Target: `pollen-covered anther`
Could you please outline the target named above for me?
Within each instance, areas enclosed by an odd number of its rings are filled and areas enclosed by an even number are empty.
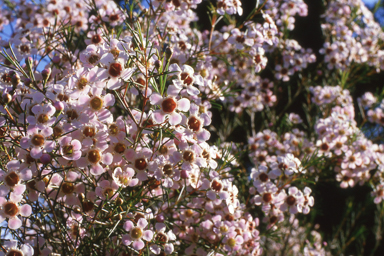
[[[177,105],[176,101],[172,98],[168,98],[164,100],[163,100],[161,104],[162,110],[166,113],[171,113],[176,109]]]
[[[40,114],[38,118],[37,119],[38,122],[42,124],[43,124],[49,121],[49,116],[45,114]]]
[[[44,145],[45,141],[45,138],[40,134],[36,134],[32,137],[31,142],[34,146],[35,146],[39,147]]]

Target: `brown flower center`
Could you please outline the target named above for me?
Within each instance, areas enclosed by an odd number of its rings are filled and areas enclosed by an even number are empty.
[[[162,108],[162,110],[166,113],[171,113],[176,109],[177,105],[177,104],[173,98],[166,98],[168,99],[163,100],[161,104]]]
[[[156,236],[155,240],[159,242],[164,243],[168,242],[168,236],[162,232],[159,232]]]
[[[73,121],[79,118],[79,116],[77,112],[75,111],[77,110],[72,110],[74,109],[66,111],[66,114],[68,118],[68,121]]]
[[[91,64],[94,64],[98,62],[100,58],[98,55],[92,54],[94,55],[92,55],[88,58],[88,62]]]
[[[137,227],[136,227],[132,229],[130,233],[131,237],[134,239],[140,239],[142,237],[143,233],[141,229]]]
[[[44,145],[45,141],[44,137],[40,134],[36,134],[32,137],[31,142],[32,144],[37,147],[40,147]]]
[[[193,83],[193,78],[187,73],[181,73],[180,78],[181,76],[181,80],[185,83],[183,84],[190,85]]]
[[[4,181],[9,187],[14,187],[20,180],[19,176],[13,171],[9,173],[5,176]]]
[[[69,155],[73,154],[73,146],[71,145],[67,145],[63,147],[63,152],[65,155]]]
[[[163,171],[166,176],[172,176],[174,173],[172,165],[168,164],[166,164],[165,166],[164,164]]]
[[[98,163],[101,159],[101,155],[99,151],[97,150],[90,150],[88,153],[88,157],[89,163],[90,161],[93,165],[94,164]]]
[[[112,63],[109,68],[109,72],[110,76],[115,77],[119,77],[121,75],[122,71],[122,65],[119,63]]]
[[[93,44],[99,44],[102,40],[101,36],[97,34],[96,34],[92,36],[91,40]]]
[[[67,195],[70,194],[72,194],[74,192],[75,188],[74,184],[69,182],[64,182],[61,187],[63,193]]]
[[[262,199],[263,197],[263,201],[266,203],[268,203],[272,201],[272,197],[271,193],[264,193]]]
[[[13,217],[17,215],[19,210],[17,205],[15,203],[11,202],[7,202],[3,207],[4,213],[9,216]]]
[[[193,152],[188,150],[183,153],[183,158],[185,161],[192,162],[195,158],[195,156]]]
[[[103,101],[100,97],[96,96],[94,97],[90,100],[90,106],[94,111],[98,111],[102,109],[103,105]]]
[[[259,179],[263,182],[267,182],[269,180],[269,176],[265,173],[261,173],[259,176]]]
[[[114,151],[119,154],[125,153],[124,152],[126,148],[126,146],[122,143],[116,143],[115,148],[114,146]]]
[[[200,129],[200,127],[201,123],[199,119],[193,116],[189,118],[188,123],[188,127],[195,132],[199,131]]]
[[[223,187],[222,183],[217,180],[213,180],[211,186],[211,187],[214,191],[219,192],[221,191]]]
[[[94,137],[96,135],[96,131],[94,127],[85,127],[83,131],[83,135],[87,137]]]
[[[22,256],[24,255],[21,251],[13,249],[11,249],[11,251],[10,249],[6,255],[7,256]]]
[[[293,206],[296,202],[296,198],[293,196],[291,195],[286,198],[286,202],[289,206]]]
[[[144,158],[140,158],[135,160],[135,165],[134,165],[136,169],[141,170],[145,170],[147,166],[147,163],[145,159]]]

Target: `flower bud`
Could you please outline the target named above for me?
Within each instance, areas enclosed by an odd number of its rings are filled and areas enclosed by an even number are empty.
[[[2,102],[3,104],[7,104],[11,102],[12,98],[12,96],[8,93],[4,94],[3,94],[2,98]]]
[[[78,214],[82,213],[81,212],[81,210],[79,206],[77,206],[74,208],[74,212]]]
[[[81,203],[82,202],[83,202],[85,198],[85,195],[82,193],[81,192],[78,196],[78,197]]]
[[[16,72],[13,76],[12,74],[11,81],[13,86],[17,86],[20,82],[20,77]]]
[[[49,75],[50,77],[51,72],[51,68],[47,68],[47,69],[42,70],[41,74],[44,79],[48,79]]]
[[[154,63],[156,69],[159,70],[161,68],[161,64],[160,60],[156,60]]]
[[[54,56],[52,59],[52,61],[54,64],[58,64],[62,61],[61,60],[60,56],[56,56],[58,55]]]
[[[117,206],[118,205],[122,205],[123,204],[123,200],[121,198],[117,198],[116,201]]]
[[[169,47],[167,47],[165,51],[166,57],[167,61],[168,60],[172,57],[173,53],[173,49]]]
[[[41,163],[44,164],[48,164],[50,163],[52,159],[50,155],[46,153],[44,153],[40,158]]]
[[[64,103],[60,101],[56,101],[53,106],[55,107],[57,111],[62,111],[64,108]]]
[[[161,223],[164,222],[165,219],[163,215],[161,214],[160,214],[156,216],[156,221]]]
[[[186,170],[182,170],[180,174],[181,178],[185,179],[189,178],[189,175],[187,171]]]

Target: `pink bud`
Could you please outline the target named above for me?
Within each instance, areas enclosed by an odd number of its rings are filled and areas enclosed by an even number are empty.
[[[52,58],[52,62],[55,64],[59,64],[61,60],[60,56],[55,56]]]
[[[40,160],[42,164],[46,164],[50,163],[52,159],[50,155],[46,153],[44,153],[40,158]]]
[[[56,101],[54,104],[54,108],[55,107],[57,111],[62,111],[64,108],[64,103],[60,101]]]
[[[164,222],[165,219],[163,215],[160,214],[156,216],[156,221],[158,222],[162,222],[160,223]]]
[[[47,69],[42,70],[41,74],[45,80],[46,79],[47,79],[51,73],[51,68],[47,68]]]
[[[181,177],[181,178],[185,179],[189,178],[189,175],[187,171],[186,170],[182,170],[180,175]]]

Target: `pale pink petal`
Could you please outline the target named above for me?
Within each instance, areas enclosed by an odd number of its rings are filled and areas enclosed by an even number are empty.
[[[122,244],[127,246],[130,245],[132,241],[129,235],[127,234],[126,234],[122,236]]]
[[[132,75],[134,71],[134,69],[132,68],[128,68],[130,69],[126,69],[122,72],[121,77],[123,80],[127,81]]]
[[[80,141],[76,140],[72,140],[71,144],[73,148],[74,151],[77,151],[81,149],[81,145]]]
[[[22,221],[17,217],[15,217],[8,220],[8,227],[11,229],[17,229],[21,227],[22,225]]]
[[[153,105],[159,105],[161,102],[163,98],[160,94],[156,93],[153,93],[150,97],[150,103]]]
[[[20,165],[20,162],[17,160],[11,160],[13,161],[9,161],[7,164],[7,168],[10,169],[19,169]]]
[[[113,157],[111,153],[105,153],[104,155],[103,153],[102,159],[102,163],[107,164],[105,165],[110,165],[113,161]]]
[[[133,222],[131,221],[126,221],[123,226],[124,230],[126,231],[130,231],[134,226]]]
[[[143,239],[147,241],[151,241],[153,237],[153,232],[150,230],[146,230],[145,232],[144,230]]]
[[[153,118],[155,121],[155,122],[159,123],[163,123],[165,119],[165,114],[164,114],[159,111],[155,111],[153,114]]]
[[[132,244],[132,247],[137,250],[139,250],[143,249],[145,245],[144,243],[141,239],[136,241],[135,240]]]
[[[182,118],[180,114],[175,112],[174,111],[171,115],[170,113],[169,119],[169,123],[172,125],[176,125],[180,124],[180,123],[182,120]]]
[[[190,101],[188,99],[184,98],[183,98],[179,100],[177,105],[179,106],[177,107],[180,111],[187,112],[189,110],[190,106]]]
[[[21,246],[21,250],[24,254],[25,255],[34,255],[34,251],[33,247],[27,244],[22,244]]]
[[[195,96],[199,94],[200,92],[197,88],[192,85],[191,85],[187,87],[187,90],[188,94],[192,95],[196,95]]]
[[[177,96],[181,90],[182,88],[182,87],[178,85],[178,84],[174,82],[173,84],[169,85],[168,89],[167,90],[167,95],[170,96]],[[174,80],[172,81],[176,81],[178,80]]]
[[[15,193],[17,195],[21,195],[26,189],[26,185],[22,184],[19,184],[14,187],[13,188],[13,193]]]
[[[137,226],[141,228],[142,229],[144,229],[148,224],[147,220],[144,218],[140,218],[137,224]]]
[[[107,106],[113,106],[115,103],[115,97],[111,94],[107,94],[104,98],[104,105]]]
[[[94,166],[93,164],[90,170],[91,174],[94,175],[102,175],[100,174],[104,173],[104,171],[103,167],[99,164],[95,164]]]
[[[26,204],[24,205],[23,205],[19,208],[20,212],[20,215],[24,217],[27,217],[31,215],[32,211],[32,207],[30,205]]]

